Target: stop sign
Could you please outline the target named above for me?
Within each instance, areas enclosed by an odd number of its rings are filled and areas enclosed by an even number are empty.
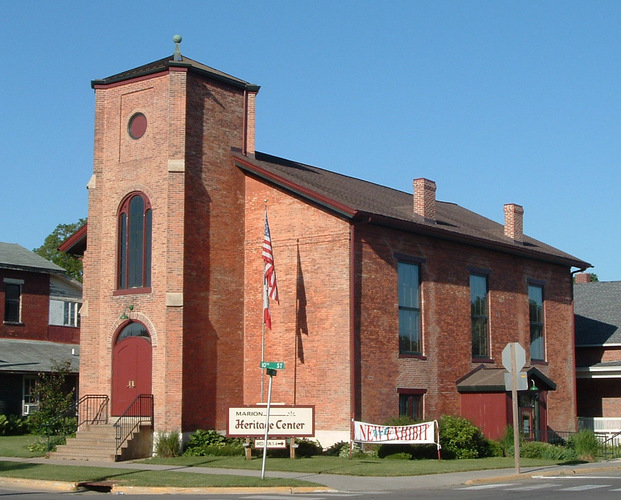
[[[508,343],[502,352],[502,363],[506,370],[510,372],[512,371],[512,364],[511,359],[513,355],[515,362],[514,370],[517,371],[521,370],[525,366],[526,360],[525,354],[525,350],[517,341],[512,343]]]

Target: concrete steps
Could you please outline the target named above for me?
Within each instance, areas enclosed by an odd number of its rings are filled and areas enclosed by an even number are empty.
[[[92,461],[101,461],[112,462],[116,461],[116,450],[115,429],[113,424],[97,424],[95,425],[86,425],[77,432],[75,438],[68,438],[66,444],[58,446],[56,451],[49,454],[50,458]]]

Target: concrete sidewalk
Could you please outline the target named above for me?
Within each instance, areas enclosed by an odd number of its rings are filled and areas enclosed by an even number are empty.
[[[313,491],[335,491],[346,492],[395,491],[414,488],[422,490],[426,489],[492,482],[512,481],[539,476],[570,475],[591,473],[614,470],[621,470],[621,459],[611,461],[572,465],[537,467],[523,467],[520,474],[515,474],[515,469],[500,469],[415,476],[375,477],[293,472],[266,471],[265,476],[269,478],[286,478],[297,479],[317,483],[318,488],[235,488],[227,492],[255,493],[266,491],[274,493],[307,493]],[[69,466],[85,466],[127,469],[166,471],[200,474],[224,474],[255,477],[260,477],[261,472],[256,470],[228,469],[148,464],[135,461],[117,462],[105,462],[58,460],[42,458],[26,458],[0,457],[4,461]],[[227,488],[190,488],[186,489],[123,487],[115,487],[112,492],[135,493],[209,493],[213,492],[224,493]],[[41,488],[47,487],[53,489],[76,488],[76,484],[64,483],[57,483],[55,487],[41,484]],[[0,478],[0,484],[8,485],[8,478]],[[32,488],[33,481],[29,480],[28,487]]]

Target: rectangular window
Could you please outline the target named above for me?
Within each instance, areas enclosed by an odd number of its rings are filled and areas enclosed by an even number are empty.
[[[489,322],[488,289],[488,282],[487,276],[474,274],[470,274],[471,307],[472,351],[472,358],[490,358],[489,339]]]
[[[545,346],[544,323],[543,296],[543,287],[535,285],[528,285],[530,327],[530,354],[531,360],[545,360]]]
[[[79,303],[75,302],[64,302],[64,309],[63,326],[79,327],[79,313],[78,315],[79,307]]]
[[[399,350],[400,354],[414,354],[418,355],[422,353],[421,336],[420,284],[419,275],[419,265],[414,263],[400,261],[398,264],[398,285],[399,307]]]
[[[423,391],[417,391],[417,393],[399,393],[399,416],[407,416],[418,422],[423,420]]]
[[[21,284],[5,283],[5,310],[4,321],[8,323],[21,323]]]
[[[36,378],[33,376],[24,376],[23,381],[23,415],[27,415],[31,414],[38,409],[39,405],[36,389]]]
[[[49,320],[49,325],[76,327],[80,327],[80,319],[79,314],[80,304],[79,302],[54,299],[50,299]]]

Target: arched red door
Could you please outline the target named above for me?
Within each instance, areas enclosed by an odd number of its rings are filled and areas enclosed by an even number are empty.
[[[115,416],[121,416],[139,394],[151,394],[152,386],[152,344],[144,326],[136,323],[132,323],[119,334],[113,350],[112,383],[112,401],[111,414]],[[143,335],[134,333],[140,329],[134,327],[128,335],[124,335],[129,326],[138,325],[142,328]]]

